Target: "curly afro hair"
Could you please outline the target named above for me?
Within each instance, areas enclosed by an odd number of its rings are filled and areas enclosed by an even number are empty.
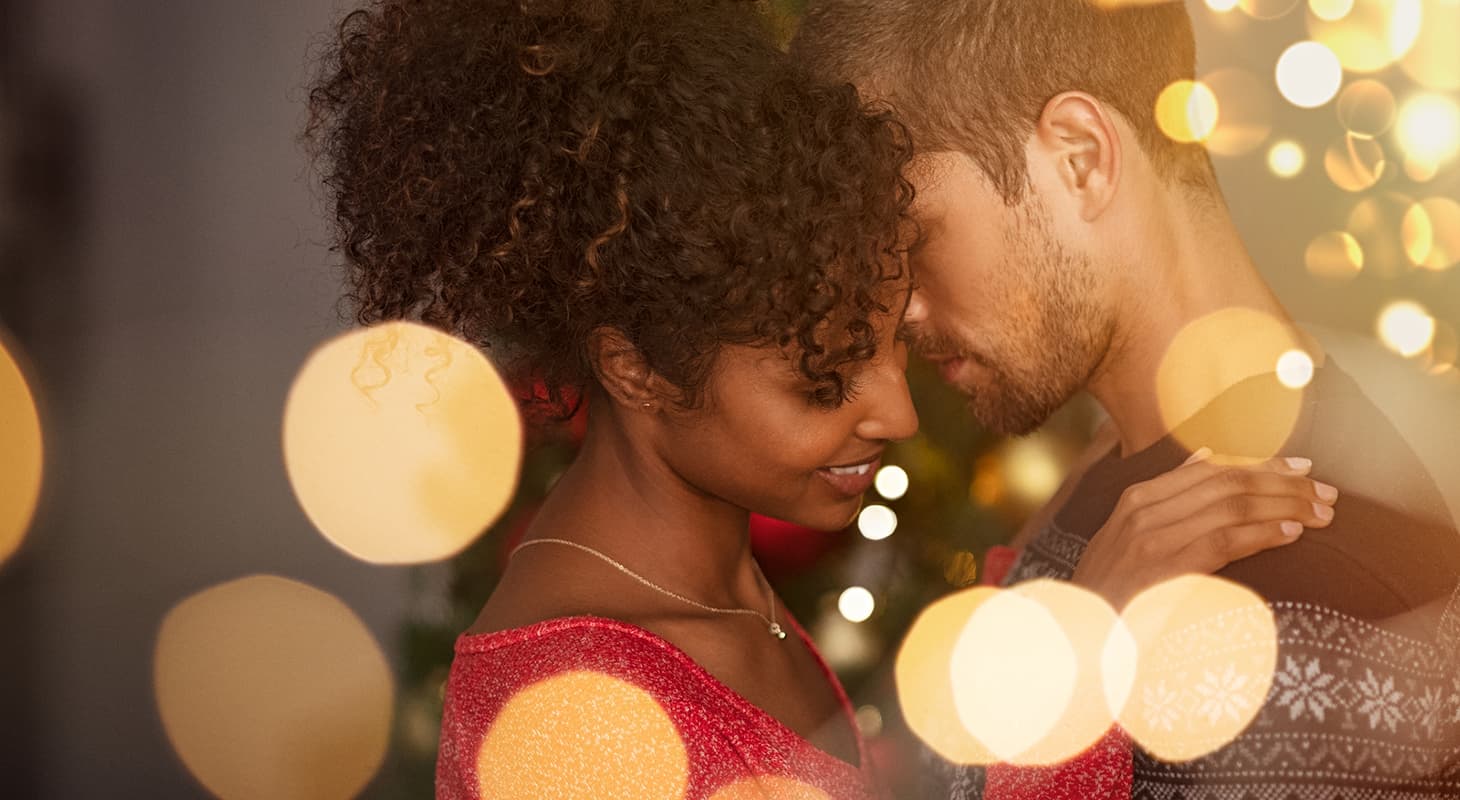
[[[815,401],[832,406],[846,399],[853,365],[875,355],[874,316],[889,311],[889,286],[903,280],[911,189],[900,173],[912,153],[904,129],[887,113],[864,107],[851,86],[816,83],[775,46],[759,15],[746,3],[670,0],[377,0],[345,17],[327,43],[319,76],[310,88],[306,136],[333,204],[336,244],[346,258],[350,303],[359,324],[415,318],[497,352],[511,379],[545,384],[556,407],[594,385],[589,336],[605,325],[622,333],[689,406],[698,403],[716,353],[725,344],[780,346],[812,387]]]

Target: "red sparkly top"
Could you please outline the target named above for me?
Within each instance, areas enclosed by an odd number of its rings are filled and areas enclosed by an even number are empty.
[[[642,628],[619,621],[595,617],[567,617],[500,632],[460,636],[447,685],[436,777],[437,800],[600,798],[671,798],[687,800],[870,800],[881,798],[862,738],[857,739],[860,768],[824,752],[718,680],[676,646]],[[855,731],[853,709],[843,689],[798,624],[789,627],[808,644]]]

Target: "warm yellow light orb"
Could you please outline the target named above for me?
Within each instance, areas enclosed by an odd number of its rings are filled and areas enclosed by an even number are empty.
[[[1332,17],[1316,13],[1308,17],[1307,26],[1312,39],[1328,47],[1336,56],[1345,70],[1362,74],[1375,73],[1389,66],[1411,50],[1419,36],[1424,18],[1423,0],[1352,0],[1346,13]]]
[[[1071,641],[1051,610],[1035,599],[1013,591],[1003,591],[979,606],[962,629],[951,657],[954,708],[964,727],[1003,761],[1023,761],[1027,753],[1052,733],[1075,699],[1080,664]]]
[[[1247,15],[1255,19],[1264,20],[1276,19],[1287,14],[1299,5],[1300,0],[1239,0],[1239,5]]]
[[[1268,151],[1268,167],[1277,176],[1284,179],[1294,177],[1303,171],[1306,163],[1306,157],[1305,152],[1301,146],[1292,140],[1285,140],[1275,143]]]
[[[20,547],[34,516],[42,487],[43,459],[42,429],[33,396],[18,362],[7,349],[4,336],[0,334],[0,565]]]
[[[1337,56],[1326,46],[1317,42],[1305,41],[1292,45],[1280,56],[1276,70],[1277,85],[1283,97],[1296,106],[1303,108],[1314,108],[1329,102],[1338,92],[1342,82],[1343,68]]]
[[[1460,150],[1460,109],[1451,97],[1435,94],[1422,94],[1408,99],[1400,109],[1397,126],[1397,132],[1402,145],[1408,155],[1423,163],[1442,165],[1452,159]]]
[[[1385,172],[1387,162],[1383,148],[1377,141],[1350,133],[1333,143],[1325,153],[1324,166],[1326,174],[1337,187],[1350,192],[1360,192],[1375,185]]]
[[[1252,308],[1231,305],[1189,322],[1171,341],[1159,364],[1156,377],[1156,394],[1162,418],[1173,437],[1193,451],[1204,446],[1213,434],[1208,425],[1192,419],[1237,379],[1270,376],[1283,353],[1303,347],[1295,329],[1271,315]],[[1302,392],[1256,390],[1230,394],[1225,405],[1227,419],[1239,417],[1262,421],[1244,430],[1243,456],[1216,455],[1217,460],[1231,459],[1234,463],[1251,463],[1275,456],[1285,445],[1299,419],[1303,404]],[[1211,353],[1221,352],[1228,360],[1220,380],[1212,371]]]
[[[394,692],[389,664],[363,622],[337,598],[301,583],[274,576],[251,576],[207,589],[180,602],[163,620],[156,639],[153,676],[158,713],[169,740],[187,769],[215,796],[243,800],[346,800],[357,796],[376,773],[385,756],[390,734]]]
[[[546,678],[516,693],[496,716],[476,754],[480,797],[504,800],[539,800],[548,796],[565,800],[629,800],[646,797],[682,798],[689,778],[688,757],[676,727],[663,708],[647,691],[618,678],[587,671],[573,671]]]
[[[871,592],[864,587],[852,586],[843,591],[838,599],[838,609],[842,616],[851,622],[858,623],[864,622],[870,618],[875,610],[875,599]]]
[[[889,501],[895,501],[904,497],[910,486],[910,482],[908,474],[901,466],[889,465],[880,469],[875,478],[875,487],[878,493],[885,499]]]
[[[1405,300],[1392,302],[1380,312],[1376,328],[1381,341],[1393,351],[1406,358],[1412,357],[1424,352],[1434,340],[1436,329],[1436,321],[1423,306],[1415,302]]]
[[[1358,136],[1373,138],[1387,132],[1394,123],[1397,112],[1397,103],[1391,90],[1384,84],[1376,80],[1366,79],[1354,82],[1345,87],[1339,96],[1337,106],[1338,116],[1345,129]]]
[[[1341,19],[1351,11],[1354,5],[1354,0],[1309,0],[1310,11],[1318,18],[1327,21],[1335,21]]]
[[[771,775],[763,775],[758,777],[742,779],[716,791],[708,800],[831,800],[830,796],[814,787],[789,778]],[[645,794],[641,797],[661,796]]]
[[[1460,204],[1448,197],[1434,197],[1414,204],[1405,214],[1401,230],[1405,248],[1411,261],[1417,266],[1433,271],[1446,271],[1460,261]]]
[[[965,625],[979,607],[1002,592],[998,588],[983,586],[952,593],[934,602],[920,613],[904,639],[895,661],[895,681],[900,709],[909,729],[932,750],[948,761],[962,765],[995,763],[997,757],[964,727],[955,709],[951,659]]]
[[[521,422],[515,402],[501,378],[478,349],[436,330],[412,323],[396,322],[343,335],[314,352],[301,370],[288,397],[283,434],[285,462],[297,499],[317,529],[336,546],[364,561],[385,564],[422,563],[446,558],[465,548],[499,517],[514,496],[523,447]]]
[[[1344,281],[1350,280],[1357,276],[1364,266],[1364,252],[1357,239],[1349,233],[1341,231],[1335,231],[1322,234],[1312,240],[1305,251],[1305,262],[1308,272],[1313,276],[1329,280]]]
[[[1233,10],[1238,6],[1239,0],[1205,0],[1206,5],[1213,11],[1224,13]]]
[[[1162,131],[1173,140],[1186,143],[1205,141],[1217,126],[1219,115],[1218,99],[1212,89],[1199,81],[1179,80],[1167,86],[1158,97],[1155,112],[1157,122]]]
[[[1404,72],[1418,84],[1431,90],[1446,91],[1460,90],[1460,47],[1456,47],[1456,31],[1460,31],[1460,0],[1431,0],[1424,5],[1423,20],[1418,39],[1400,62]]]
[[[1296,389],[1301,389],[1309,385],[1314,377],[1315,367],[1313,360],[1307,353],[1301,350],[1294,349],[1285,353],[1280,357],[1276,366],[1276,373],[1280,382],[1289,388]]]
[[[1122,726],[1144,748],[1162,760],[1181,762],[1204,756],[1230,743],[1256,718],[1273,683],[1277,657],[1277,628],[1271,609],[1256,593],[1235,583],[1206,575],[1188,575],[1168,581],[1139,594],[1121,614],[1138,651],[1136,679],[1120,718]]]
[[[873,504],[866,507],[859,513],[857,522],[860,533],[867,539],[873,541],[881,541],[891,536],[897,528],[898,520],[895,512],[885,506]]]

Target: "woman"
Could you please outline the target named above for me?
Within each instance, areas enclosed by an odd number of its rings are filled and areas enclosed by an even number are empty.
[[[911,436],[918,425],[903,374],[907,353],[896,332],[910,289],[904,266],[910,189],[899,175],[910,154],[902,128],[885,114],[862,108],[852,88],[814,84],[774,46],[748,4],[695,0],[378,0],[344,19],[312,97],[310,131],[326,169],[360,323],[414,316],[487,347],[515,378],[548,386],[548,404],[563,412],[585,397],[591,410],[581,452],[543,505],[478,620],[459,640],[447,689],[437,780],[437,798],[873,798],[880,793],[844,691],[764,580],[751,555],[746,527],[751,511],[822,529],[841,529],[855,517],[887,443]],[[1118,541],[1110,553],[1141,552]],[[1119,554],[1105,572],[1124,573]]]
[[[866,798],[877,792],[846,696],[801,629],[776,599],[751,557],[746,528],[751,510],[808,526],[837,530],[853,520],[887,443],[913,435],[917,422],[904,379],[905,347],[894,338],[908,288],[902,248],[909,189],[899,175],[909,150],[898,124],[861,107],[852,88],[814,85],[775,47],[752,9],[741,4],[661,0],[534,2],[428,0],[376,3],[347,17],[312,101],[314,138],[322,151],[362,323],[413,315],[487,347],[511,373],[543,380],[557,401],[583,394],[591,412],[580,456],[554,487],[474,627],[460,639],[447,691],[437,797],[678,797],[787,796]]]

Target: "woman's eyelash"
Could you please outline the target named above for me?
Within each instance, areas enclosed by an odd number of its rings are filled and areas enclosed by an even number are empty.
[[[833,384],[824,384],[808,393],[808,398],[813,405],[825,409],[835,409],[854,400],[861,388],[859,382],[854,378],[844,378],[841,382],[840,390]]]

